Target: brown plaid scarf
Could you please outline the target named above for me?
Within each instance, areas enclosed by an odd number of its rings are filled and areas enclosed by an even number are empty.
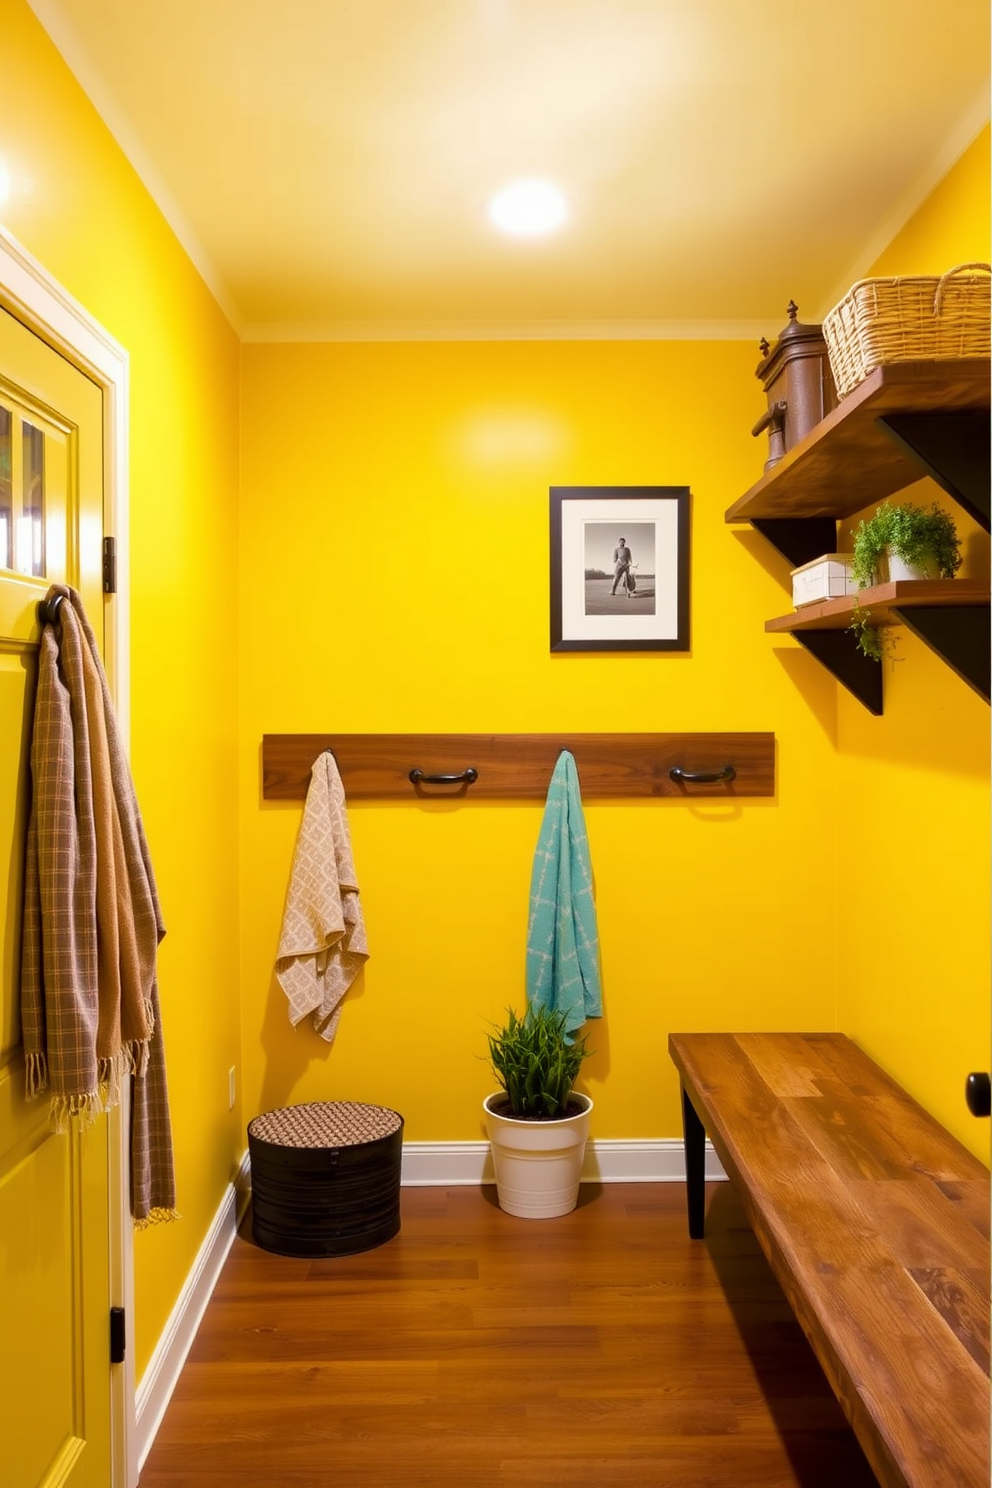
[[[131,1211],[137,1225],[176,1217],[171,1132],[156,973],[156,950],[164,932],[146,839],[96,642],[78,594],[66,585],[52,585],[47,598],[63,597],[56,622],[43,627],[31,750],[32,802],[27,833],[21,991],[22,1028],[28,1097],[50,1089],[54,1119],[59,1130],[71,1119],[86,1121],[120,1100],[122,1080],[131,1076]]]

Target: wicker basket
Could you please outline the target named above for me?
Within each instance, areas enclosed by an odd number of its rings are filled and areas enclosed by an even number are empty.
[[[990,357],[990,265],[984,262],[957,266],[942,276],[878,278],[859,280],[823,320],[823,332],[839,399],[847,395],[877,366],[900,362]]]

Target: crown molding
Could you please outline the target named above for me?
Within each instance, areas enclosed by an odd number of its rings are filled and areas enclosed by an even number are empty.
[[[461,321],[323,321],[249,323],[241,332],[244,343],[303,343],[480,341],[682,341],[705,340],[758,342],[768,329],[765,320],[660,320],[580,321],[558,320],[532,321],[497,320]]]

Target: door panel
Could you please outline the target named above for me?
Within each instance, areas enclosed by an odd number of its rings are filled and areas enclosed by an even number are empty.
[[[19,1014],[19,961],[24,842],[30,795],[29,746],[39,635],[37,606],[53,579],[78,587],[99,640],[103,638],[101,578],[103,517],[102,396],[99,388],[10,316],[0,310],[0,897],[4,910],[0,965],[0,1488],[107,1488],[111,1480],[110,1447],[108,1120],[102,1116],[86,1132],[53,1133],[46,1100],[25,1102]]]

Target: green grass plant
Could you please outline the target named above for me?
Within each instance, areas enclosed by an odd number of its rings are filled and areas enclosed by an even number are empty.
[[[506,1091],[512,1116],[521,1118],[552,1119],[563,1117],[573,1085],[583,1060],[591,1051],[587,1050],[584,1037],[570,1042],[565,1029],[565,1015],[543,1007],[531,1006],[521,1019],[512,1009],[507,1009],[507,1022],[488,1035],[490,1059],[499,1084]]]

